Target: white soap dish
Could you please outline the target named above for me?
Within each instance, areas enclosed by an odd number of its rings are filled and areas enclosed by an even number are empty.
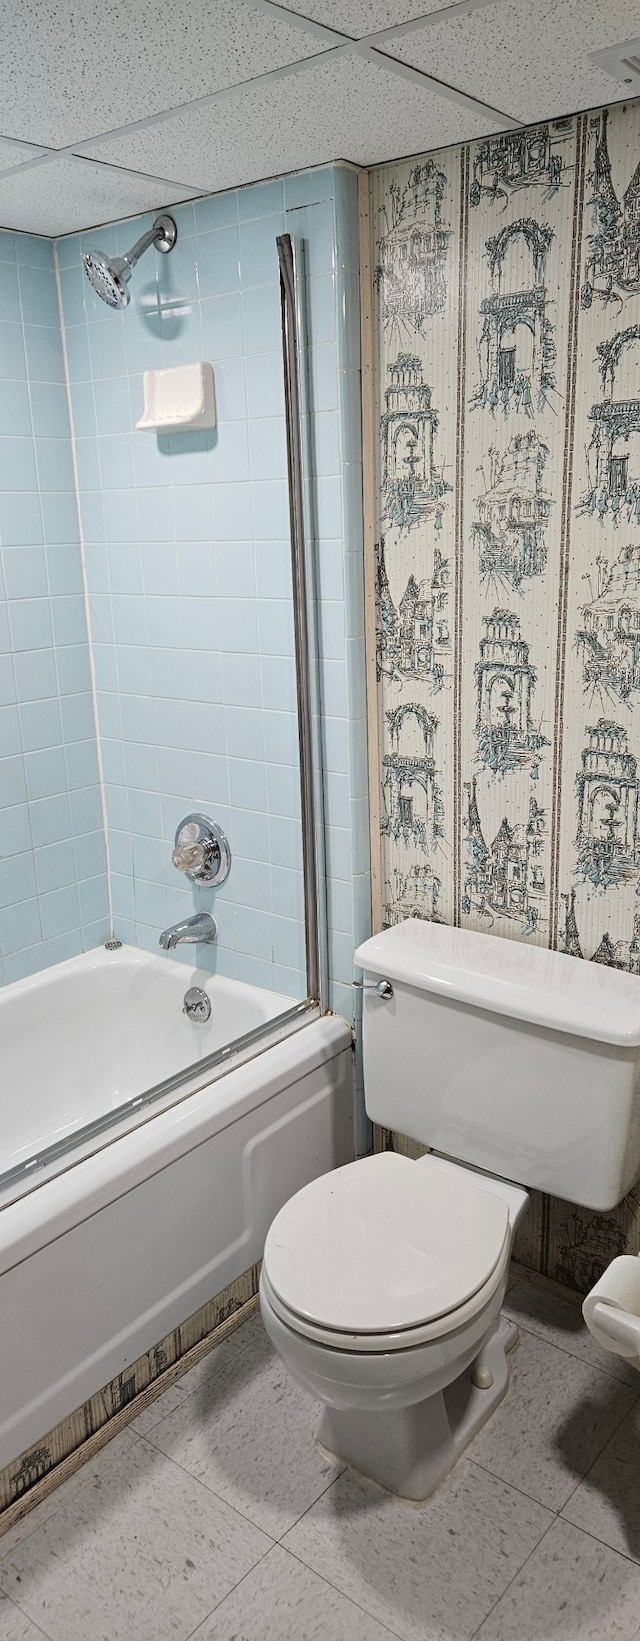
[[[213,365],[206,361],[200,361],[193,364],[147,371],[143,372],[144,412],[135,426],[139,429],[166,431],[185,429],[210,429],[216,426],[216,418]]]

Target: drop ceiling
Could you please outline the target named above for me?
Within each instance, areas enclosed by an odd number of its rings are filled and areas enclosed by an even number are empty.
[[[640,0],[428,0],[125,0],[4,0],[0,22],[0,226],[54,236],[210,192],[339,159],[365,166],[623,98],[640,91],[640,82],[630,90],[591,61],[591,53],[640,35]]]

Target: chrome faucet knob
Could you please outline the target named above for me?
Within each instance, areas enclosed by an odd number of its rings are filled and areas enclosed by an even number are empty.
[[[172,856],[172,864],[194,882],[218,886],[226,880],[231,866],[231,851],[225,834],[217,824],[204,815],[194,813],[184,818],[177,828]]]
[[[179,870],[186,873],[198,872],[202,870],[206,863],[206,852],[204,846],[199,843],[185,843],[174,846],[171,858],[173,865]]]

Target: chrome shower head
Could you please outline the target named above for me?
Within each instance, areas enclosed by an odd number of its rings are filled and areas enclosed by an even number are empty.
[[[135,244],[130,251],[121,256],[111,257],[98,250],[81,254],[85,272],[98,296],[111,308],[124,308],[130,301],[128,285],[134,266],[152,243],[159,252],[168,253],[177,241],[177,229],[174,219],[168,215],[160,215],[151,227]]]
[[[125,258],[111,258],[99,251],[83,253],[82,259],[87,276],[98,296],[112,308],[125,307],[129,301],[129,294],[127,284],[131,271],[126,265]]]

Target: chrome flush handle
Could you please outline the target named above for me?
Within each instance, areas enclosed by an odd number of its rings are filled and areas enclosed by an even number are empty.
[[[394,995],[392,983],[386,979],[382,979],[377,982],[369,981],[355,981],[354,984],[358,989],[371,990],[375,992],[377,996],[383,1000],[390,1000]]]

